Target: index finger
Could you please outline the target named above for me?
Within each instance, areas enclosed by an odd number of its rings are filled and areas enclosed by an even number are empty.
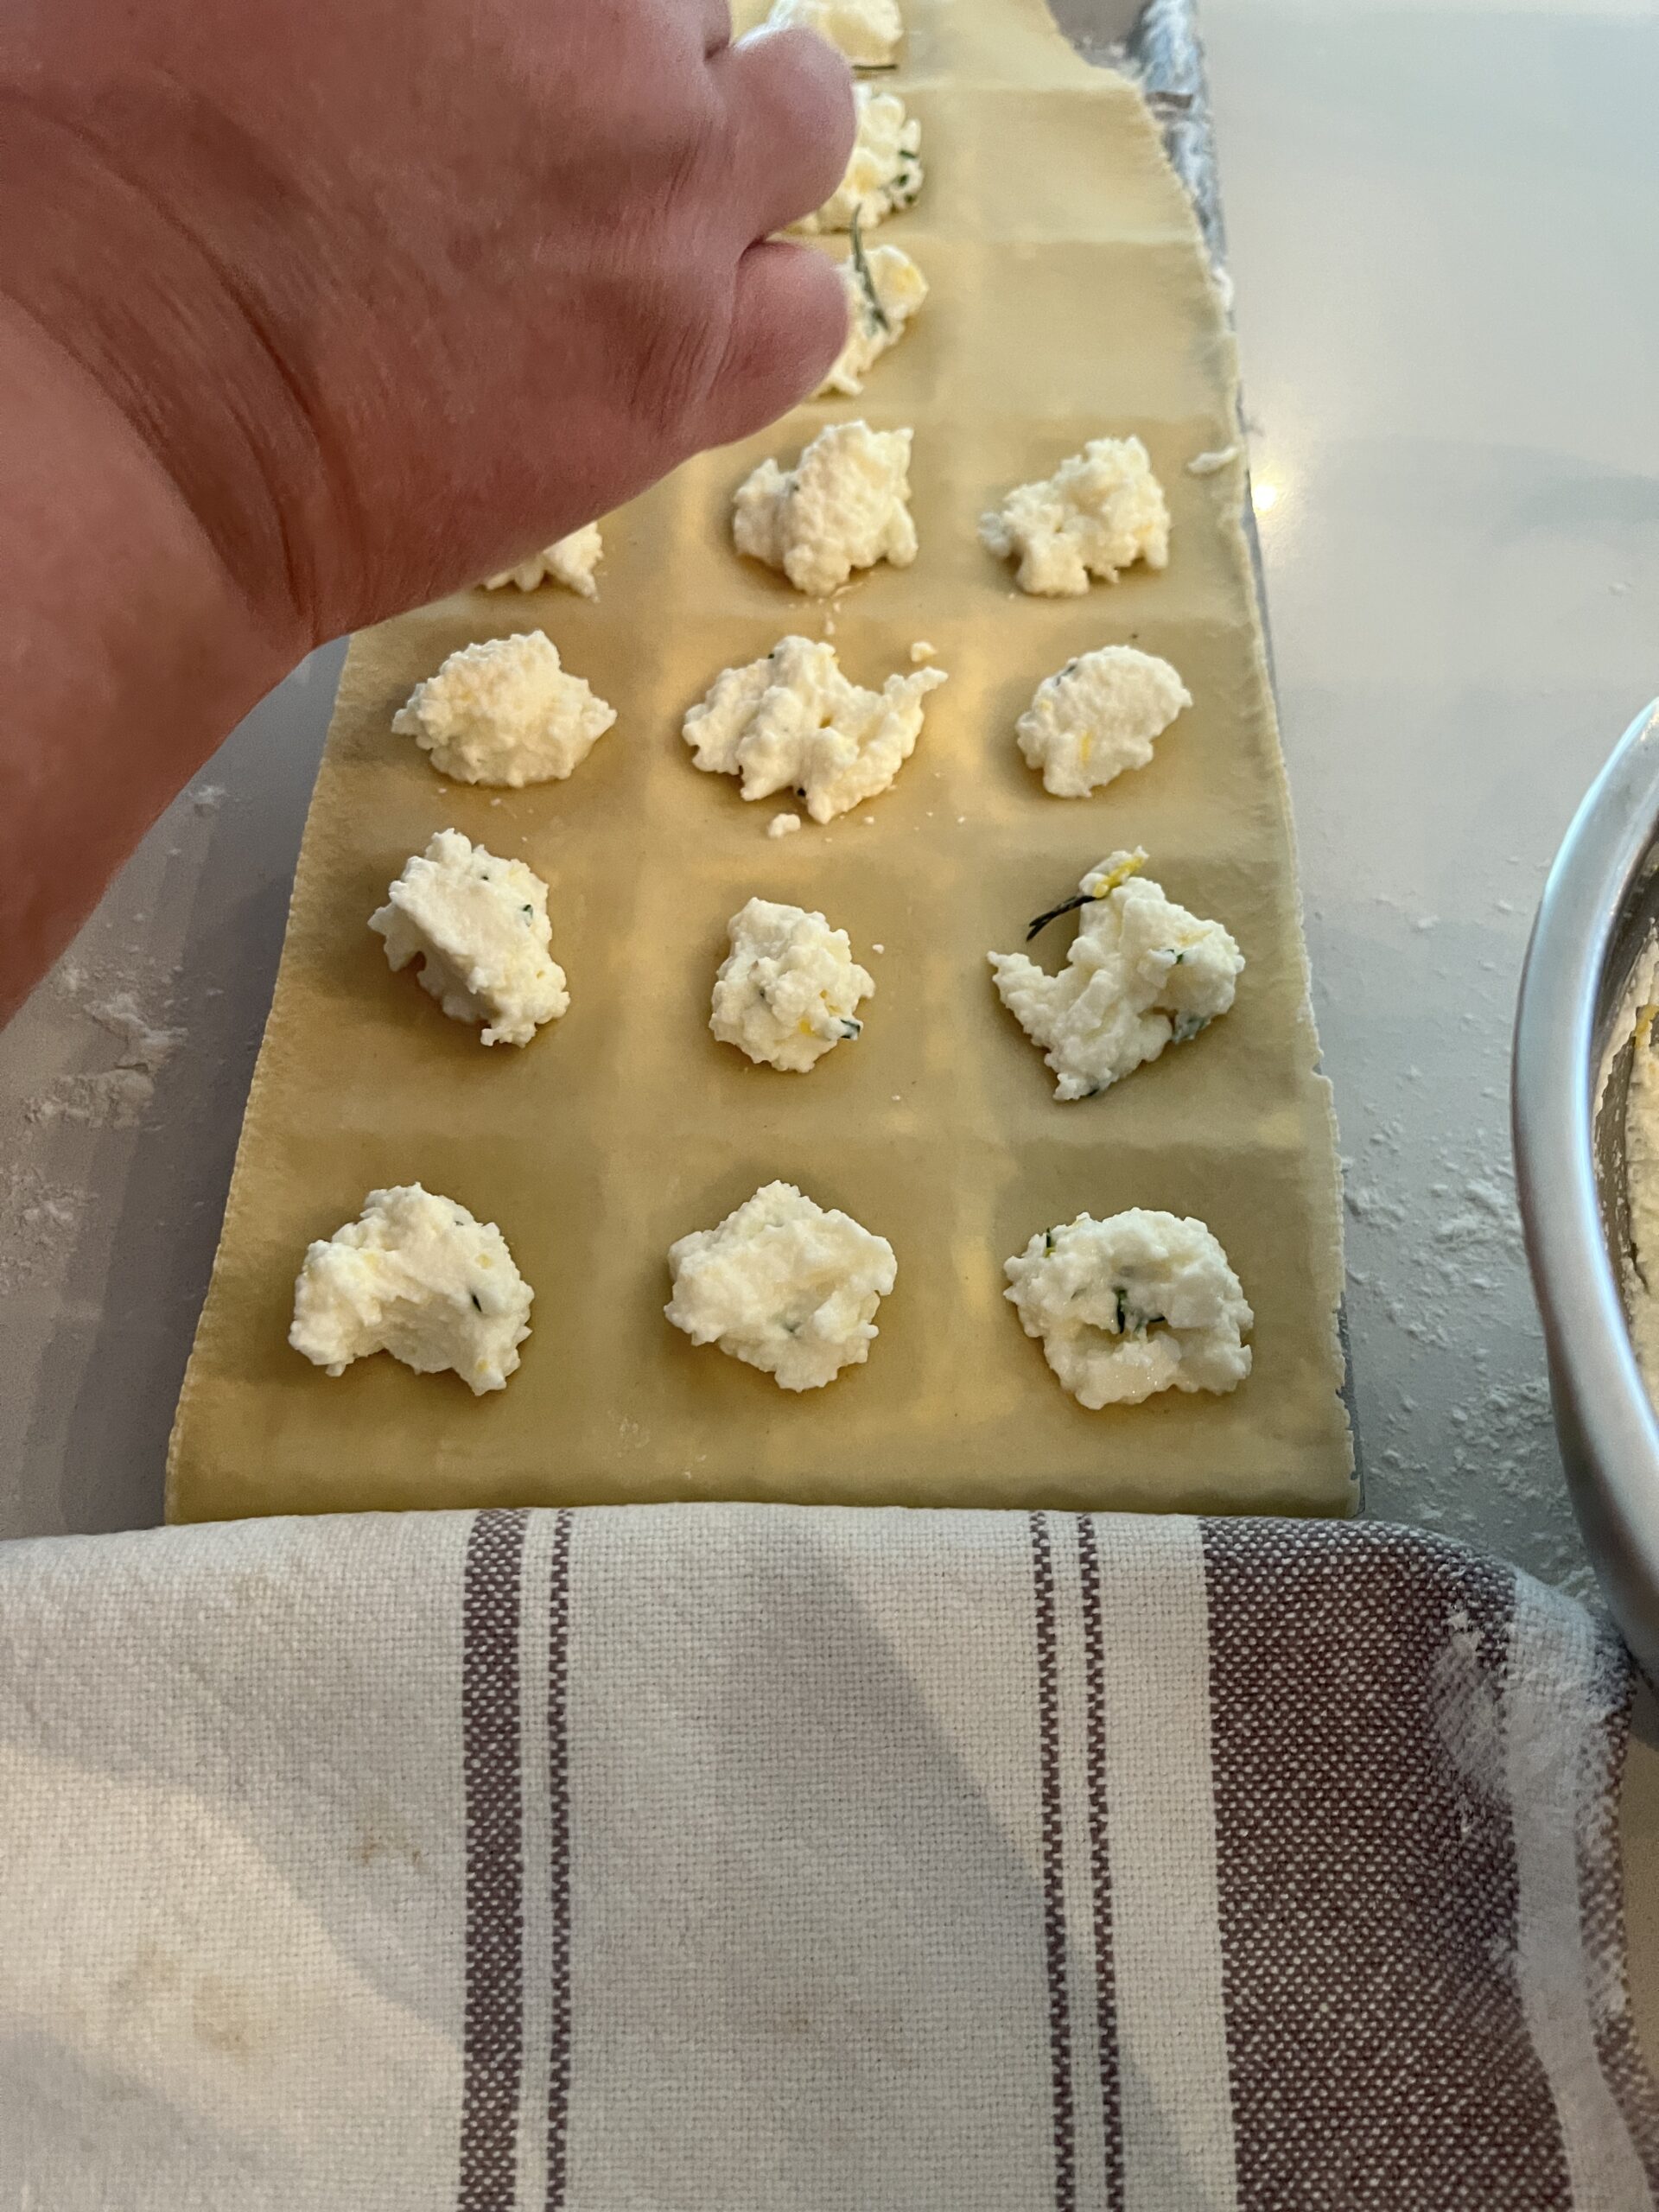
[[[722,90],[733,136],[733,183],[748,228],[746,243],[784,228],[822,206],[841,182],[855,142],[856,122],[850,71],[842,58],[822,39],[805,30],[787,29],[749,34],[711,65]]]

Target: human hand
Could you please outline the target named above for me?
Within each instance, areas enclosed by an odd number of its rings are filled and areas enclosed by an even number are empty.
[[[844,293],[827,259],[767,235],[823,200],[840,178],[854,128],[847,70],[825,45],[794,31],[729,44],[726,0],[14,0],[0,16],[0,289],[92,378],[156,456],[266,633],[302,646],[473,580],[621,502],[696,450],[750,433],[817,385],[844,337]]]

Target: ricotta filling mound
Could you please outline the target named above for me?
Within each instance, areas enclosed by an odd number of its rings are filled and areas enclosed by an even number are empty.
[[[804,448],[794,468],[785,471],[770,456],[753,470],[735,494],[733,528],[737,551],[782,571],[798,591],[824,597],[846,583],[855,569],[868,569],[884,560],[897,567],[909,566],[916,557],[918,540],[909,507],[912,430],[875,432],[862,420],[827,426]]]
[[[945,672],[932,667],[889,677],[880,694],[855,685],[841,673],[834,646],[791,634],[759,660],[722,671],[704,699],[685,715],[682,733],[701,771],[740,775],[745,801],[761,800],[785,789],[798,792],[813,820],[822,824],[887,790],[914,748],[922,727],[925,696],[946,680]]]
[[[1230,1393],[1250,1372],[1252,1354],[1241,1339],[1255,1319],[1224,1249],[1203,1222],[1163,1211],[1135,1209],[1097,1221],[1085,1211],[1071,1223],[1034,1235],[1024,1253],[1006,1262],[1007,1297],[1015,1306],[1027,1335],[1041,1340],[1046,1362],[1065,1388],[1089,1409],[1141,1402],[1164,1389]]]
[[[891,214],[912,206],[925,182],[920,155],[920,120],[910,117],[900,97],[860,84],[854,86],[858,133],[842,181],[825,204],[792,226],[804,234],[849,231],[855,219],[864,231],[872,230]]]
[[[673,1243],[668,1255],[674,1291],[664,1313],[697,1344],[715,1343],[728,1354],[773,1376],[779,1388],[797,1392],[823,1387],[847,1365],[864,1363],[878,1331],[874,1316],[896,1281],[896,1260],[890,1244],[837,1210],[823,1210],[792,1185],[776,1180],[761,1188],[714,1230],[694,1232]]]
[[[485,588],[497,590],[515,587],[523,593],[535,590],[544,582],[551,581],[588,600],[598,598],[595,573],[603,552],[600,526],[594,523],[553,543],[511,569],[488,578]]]
[[[1130,646],[1111,645],[1085,653],[1043,681],[1016,726],[1017,744],[1030,767],[1040,771],[1045,789],[1053,796],[1084,798],[1127,771],[1147,766],[1154,757],[1154,741],[1192,701],[1179,676],[1168,662]]]
[[[1167,1044],[1186,1042],[1231,1007],[1244,957],[1221,924],[1198,918],[1166,898],[1160,885],[1137,874],[1147,856],[1140,850],[1114,853],[1082,879],[1082,920],[1061,972],[1051,976],[1023,952],[988,954],[998,994],[1056,1074],[1056,1098],[1069,1101],[1097,1095],[1163,1052]]]
[[[385,1351],[420,1374],[454,1370],[477,1395],[501,1389],[520,1363],[517,1346],[530,1334],[529,1313],[534,1294],[520,1275],[498,1226],[478,1221],[464,1206],[413,1185],[370,1192],[358,1221],[343,1225],[331,1238],[311,1243],[297,1280],[289,1343],[293,1348],[336,1377],[353,1361]]]
[[[850,64],[867,67],[885,67],[892,63],[905,29],[897,0],[775,0],[766,24],[768,29],[798,27],[812,30],[836,48]]]
[[[563,671],[556,647],[540,630],[471,645],[450,654],[435,674],[419,683],[392,721],[393,731],[413,737],[438,772],[456,781],[514,787],[569,776],[616,720],[615,709],[595,696],[585,680]]]
[[[866,252],[855,226],[851,255],[840,267],[848,297],[849,334],[845,345],[818,391],[822,394],[860,395],[866,376],[879,358],[899,343],[911,318],[925,301],[930,287],[916,262],[899,248],[882,245]]]
[[[421,985],[454,1020],[482,1024],[482,1043],[527,1044],[540,1025],[563,1016],[570,1004],[564,972],[551,957],[547,886],[524,861],[496,856],[451,828],[434,835],[423,855],[412,857],[389,889],[387,902],[371,917],[368,926],[383,938],[388,963],[395,973],[418,960]]]
[[[855,1009],[876,989],[873,977],[853,960],[848,934],[830,927],[823,913],[752,897],[728,925],[731,950],[717,973],[709,1027],[717,1039],[737,1046],[752,1061],[790,1071],[808,1072],[825,1053],[862,1032]]]
[[[1165,496],[1141,439],[1103,437],[1063,462],[1052,478],[1021,485],[1008,493],[1000,508],[982,517],[979,532],[986,548],[1000,557],[1018,559],[1017,583],[1027,593],[1042,595],[1079,595],[1088,591],[1091,576],[1110,582],[1137,560],[1159,571],[1167,566],[1170,524]]]

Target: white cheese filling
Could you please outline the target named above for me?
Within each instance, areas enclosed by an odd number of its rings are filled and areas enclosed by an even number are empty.
[[[1053,478],[1020,485],[1007,494],[999,509],[981,518],[981,540],[994,555],[1018,560],[1017,582],[1027,594],[1076,596],[1087,592],[1091,576],[1114,582],[1121,571],[1140,560],[1155,570],[1167,566],[1170,524],[1165,496],[1141,439],[1102,437],[1062,463]]]
[[[876,989],[873,977],[853,960],[847,932],[831,929],[823,913],[752,897],[728,925],[731,950],[719,969],[714,989],[709,1027],[717,1039],[738,1046],[752,1061],[790,1071],[806,1072],[838,1044],[859,1037],[862,1027],[855,1009]]]
[[[852,253],[840,268],[848,298],[849,334],[844,346],[820,389],[820,394],[860,395],[864,379],[877,359],[900,341],[910,320],[925,301],[930,287],[916,262],[900,249],[887,245],[865,251],[855,230]]]
[[[861,84],[855,86],[858,132],[847,169],[834,194],[817,210],[793,226],[802,233],[849,231],[855,218],[864,231],[874,229],[891,214],[912,206],[925,182],[920,155],[920,121],[910,117],[899,96]]]
[[[482,1025],[482,1043],[527,1044],[540,1025],[563,1016],[569,1004],[565,974],[551,956],[547,885],[522,861],[498,857],[452,828],[435,834],[423,855],[412,857],[388,891],[388,901],[370,918],[369,927],[384,938],[387,962],[395,973],[418,960],[420,982],[453,1020]]]
[[[1178,673],[1166,661],[1129,646],[1114,645],[1084,654],[1044,680],[1016,726],[1017,742],[1027,765],[1041,772],[1045,790],[1055,796],[1084,798],[1127,771],[1144,766],[1154,758],[1154,741],[1192,700]]]
[[[892,63],[905,31],[898,0],[775,0],[766,22],[768,29],[798,27],[812,30],[836,48],[850,64],[868,67],[885,67]]]
[[[557,650],[544,632],[537,631],[468,645],[450,655],[435,675],[420,683],[393,720],[393,731],[413,737],[438,772],[456,781],[514,787],[569,776],[616,720],[614,709],[595,696],[585,680],[563,671]]]
[[[823,823],[888,789],[914,749],[923,722],[925,696],[946,680],[945,671],[932,668],[890,676],[880,694],[853,684],[841,672],[833,645],[791,635],[758,661],[723,671],[702,702],[686,714],[682,731],[701,771],[740,775],[744,800],[760,800],[783,791],[798,791],[814,821]]]
[[[487,579],[486,588],[496,590],[514,587],[526,593],[550,581],[591,601],[599,596],[595,574],[603,552],[601,528],[595,522],[556,542],[515,567]]]
[[[732,525],[737,551],[783,571],[795,588],[808,595],[826,596],[848,582],[853,571],[885,561],[903,568],[915,561],[918,537],[909,507],[912,430],[874,432],[862,421],[826,426],[804,449],[794,468],[785,471],[771,457],[758,466],[736,493]]]
[[[493,1224],[480,1224],[465,1207],[415,1185],[370,1192],[359,1220],[309,1245],[296,1285],[289,1344],[336,1377],[353,1361],[384,1351],[419,1373],[454,1370],[477,1395],[502,1388],[520,1363],[517,1347],[530,1333],[528,1314],[534,1294],[520,1275],[500,1230]]]
[[[1140,850],[1114,853],[1084,877],[1080,888],[1087,900],[1064,969],[1051,976],[1023,952],[988,954],[998,994],[1056,1074],[1056,1097],[1067,1101],[1096,1096],[1161,1053],[1169,1042],[1186,1042],[1231,1007],[1244,957],[1221,924],[1198,918],[1166,898],[1160,885],[1138,874],[1147,855]]]
[[[789,1183],[773,1182],[763,1187],[715,1228],[679,1238],[668,1253],[674,1294],[664,1310],[668,1319],[699,1344],[716,1343],[724,1352],[773,1376],[780,1388],[798,1392],[827,1385],[847,1365],[864,1363],[876,1335],[875,1312],[897,1280],[892,1246],[837,1210],[823,1210]]]
[[[1222,1246],[1202,1221],[1136,1208],[1099,1221],[1085,1212],[1071,1223],[1033,1236],[1024,1254],[1007,1261],[1007,1292],[1027,1336],[1042,1340],[1046,1363],[1084,1408],[1138,1403],[1165,1389],[1226,1394],[1249,1375],[1252,1354],[1242,1340],[1255,1318]]]

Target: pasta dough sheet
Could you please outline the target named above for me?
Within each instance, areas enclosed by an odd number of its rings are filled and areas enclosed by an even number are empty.
[[[299,864],[284,955],[170,1457],[171,1517],[468,1504],[709,1499],[1345,1513],[1354,1502],[1335,1320],[1341,1281],[1338,1189],[1328,1087],[1317,1071],[1287,801],[1240,507],[1242,467],[1194,477],[1186,461],[1236,440],[1234,350],[1187,204],[1134,87],[1077,60],[1035,0],[914,0],[899,88],[923,123],[927,185],[917,207],[878,233],[914,253],[933,287],[925,308],[857,399],[812,403],[747,445],[705,455],[607,522],[600,597],[468,592],[358,638],[351,652]],[[1110,849],[1142,844],[1170,897],[1230,928],[1249,959],[1232,1014],[1096,1100],[1060,1105],[1040,1057],[996,1001],[986,962]],[[1091,1414],[1063,1393],[1003,1296],[1002,1262],[1046,1225],[1138,1205],[1202,1217],[1223,1242],[1256,1313],[1253,1376],[1230,1397],[1178,1396]],[[331,1380],[287,1346],[293,1280],[308,1241],[355,1217],[369,1188],[418,1180],[499,1224],[537,1296],[521,1371],[490,1399],[377,1357]],[[890,1239],[899,1267],[868,1364],[799,1397],[666,1323],[667,1248],[779,1177]],[[694,770],[679,721],[722,668],[830,626],[849,675],[875,686],[925,639],[950,675],[894,791],[828,827],[768,840],[776,801],[744,805],[734,781]],[[544,875],[572,1010],[524,1050],[489,1050],[386,963],[365,922],[409,855],[449,824]],[[805,600],[730,549],[731,493],[763,454],[791,457],[824,422],[862,416],[880,429],[913,424],[917,564],[872,571],[831,606]],[[620,715],[569,781],[511,793],[445,784],[390,721],[414,683],[458,645],[539,624]],[[976,540],[977,518],[1000,494],[1105,433],[1141,436],[1173,508],[1172,564],[1064,601],[1026,598]],[[823,910],[878,980],[863,1034],[802,1077],[752,1065],[706,1028],[727,919],[752,893]],[[1116,641],[1166,656],[1195,696],[1149,766],[1084,802],[1050,798],[1017,753],[1013,726],[1039,681],[1075,653]],[[1061,920],[1039,943],[1054,966],[1072,925]]]

